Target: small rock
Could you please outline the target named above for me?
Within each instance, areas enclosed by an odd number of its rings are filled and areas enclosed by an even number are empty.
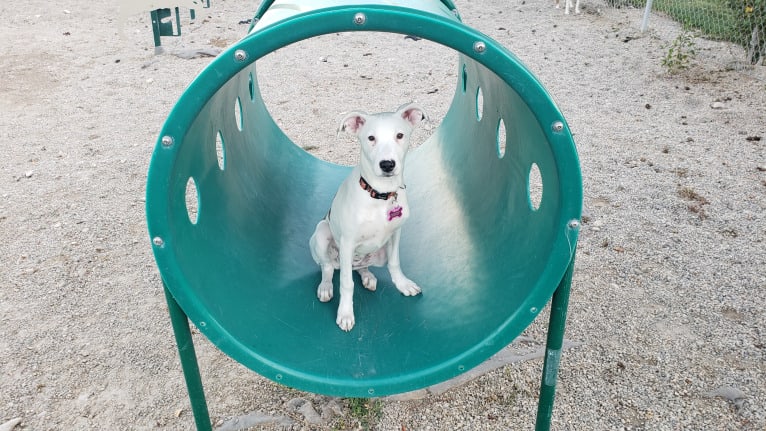
[[[709,106],[713,109],[719,110],[725,108],[725,104],[723,102],[717,101],[715,102],[714,102]]]
[[[33,175],[33,171],[31,170],[24,172],[24,177],[27,178],[31,178]]]
[[[757,166],[757,170],[762,172],[766,172],[766,164],[762,165]]]
[[[743,407],[746,395],[742,390],[734,387],[726,386],[715,389],[704,394],[704,396],[711,398],[722,398],[734,404],[734,406],[738,409]]]
[[[339,417],[343,416],[343,408],[338,402],[337,398],[331,398],[325,403],[320,406],[322,419],[327,422],[331,421],[335,417]]]
[[[217,429],[217,431],[236,431],[260,425],[270,425],[273,427],[280,427],[280,429],[289,428],[294,425],[294,421],[288,417],[280,416],[272,416],[257,412],[255,412],[230,419],[222,423]]]
[[[9,431],[13,430],[16,426],[20,424],[22,420],[21,418],[14,418],[0,425],[0,431]]]
[[[172,54],[180,58],[185,59],[192,59],[202,57],[215,57],[219,55],[222,49],[214,48],[202,48],[200,49],[182,49],[174,51]]]
[[[290,400],[286,403],[287,407],[299,413],[304,416],[305,420],[310,424],[315,425],[325,423],[321,416],[317,413],[312,404],[308,401],[302,398],[295,398]]]
[[[309,424],[316,425],[324,423],[324,421],[320,415],[316,411],[313,407],[312,404],[307,402],[298,409],[298,412],[301,413]]]

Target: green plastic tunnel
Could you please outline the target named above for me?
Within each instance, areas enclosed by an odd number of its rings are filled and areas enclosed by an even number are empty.
[[[166,287],[197,328],[222,351],[249,368],[277,382],[303,390],[337,396],[380,396],[422,388],[449,379],[474,367],[512,342],[535,318],[550,299],[575,253],[583,189],[575,146],[565,120],[541,84],[512,53],[487,36],[462,24],[450,1],[358,1],[354,6],[342,1],[293,1],[264,2],[249,34],[213,61],[188,87],[169,116],[161,132],[149,169],[146,201],[148,226],[156,261]],[[402,297],[384,271],[378,271],[378,290],[370,293],[357,285],[354,299],[356,326],[347,334],[335,325],[338,295],[329,303],[319,303],[315,292],[321,276],[308,247],[309,238],[350,168],[322,161],[293,143],[270,115],[259,92],[257,60],[278,49],[289,49],[292,43],[330,33],[359,31],[389,32],[422,37],[455,50],[458,58],[456,90],[448,112],[432,136],[408,156],[405,172],[412,215],[402,230],[402,269],[424,289],[418,297]],[[195,214],[186,207],[189,192],[197,203]],[[539,175],[540,185],[529,182]]]

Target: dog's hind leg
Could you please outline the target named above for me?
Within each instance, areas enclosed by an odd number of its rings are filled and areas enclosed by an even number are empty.
[[[366,267],[357,269],[357,271],[361,277],[362,283],[365,289],[372,291],[375,291],[377,287],[377,279],[373,273],[369,271],[370,270]]]
[[[317,290],[317,297],[322,302],[327,302],[331,300],[333,296],[333,287],[332,280],[337,263],[337,252],[329,225],[325,218],[318,223],[314,233],[310,240],[310,247],[313,259],[319,264],[322,274],[322,278]]]

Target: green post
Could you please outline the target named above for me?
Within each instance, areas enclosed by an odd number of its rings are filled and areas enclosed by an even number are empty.
[[[196,425],[198,431],[212,431],[212,426],[205,397],[197,360],[187,316],[181,308],[163,283],[171,321],[176,340],[181,363],[191,403],[192,410]]]
[[[567,269],[552,298],[550,315],[543,369],[536,424],[536,431],[546,431],[550,429],[559,365],[562,351],[567,313],[574,263],[574,254]]]
[[[161,46],[161,35],[159,9],[150,11],[150,13],[154,40],[155,50]]]

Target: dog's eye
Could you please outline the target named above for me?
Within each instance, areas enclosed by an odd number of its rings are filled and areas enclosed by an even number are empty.
[[[368,137],[368,141],[373,142],[375,141],[375,136],[371,135],[369,136]]]
[[[401,133],[397,133],[396,138],[398,139],[402,139],[404,136],[404,134],[400,132]]]

